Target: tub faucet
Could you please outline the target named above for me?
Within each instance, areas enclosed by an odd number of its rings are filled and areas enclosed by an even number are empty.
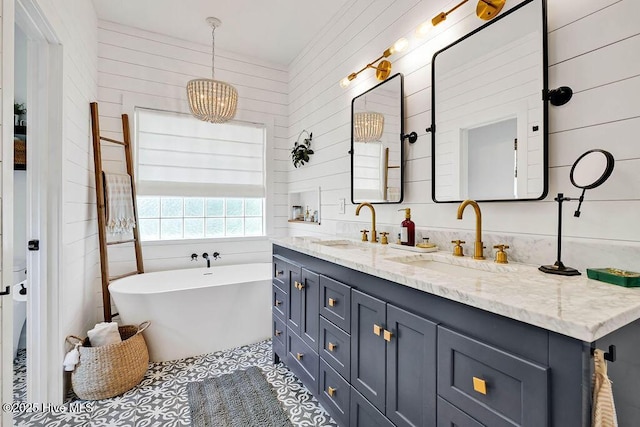
[[[474,254],[473,258],[477,260],[485,259],[483,253],[484,246],[483,245],[482,240],[481,223],[482,221],[480,208],[476,202],[472,200],[464,200],[459,206],[457,212],[457,219],[460,220],[463,218],[463,212],[467,205],[471,205],[473,208],[476,215],[476,237],[474,247]]]
[[[376,243],[378,241],[377,237],[376,226],[376,217],[375,210],[372,204],[370,203],[363,202],[358,205],[356,209],[355,214],[357,216],[359,216],[360,211],[363,206],[369,207],[371,211],[372,217],[372,221],[371,238],[370,242],[372,243]]]
[[[207,264],[207,268],[210,268],[210,259],[208,253],[207,254],[206,252],[202,254],[202,258],[206,260]]]

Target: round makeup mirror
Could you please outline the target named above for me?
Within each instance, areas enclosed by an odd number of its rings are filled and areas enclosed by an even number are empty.
[[[612,154],[607,151],[600,149],[594,149],[586,152],[579,157],[572,166],[570,173],[570,180],[573,185],[584,190],[596,188],[605,182],[611,174],[614,168],[614,158]]]

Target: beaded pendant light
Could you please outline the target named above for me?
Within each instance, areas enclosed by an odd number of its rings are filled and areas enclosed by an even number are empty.
[[[382,136],[384,125],[384,115],[377,112],[366,111],[355,113],[353,118],[354,124],[354,128],[353,130],[355,142],[367,142],[378,141]]]
[[[194,79],[188,82],[187,87],[187,92],[190,110],[192,115],[200,120],[215,123],[224,123],[231,119],[235,116],[238,96],[236,88],[227,83],[215,79],[214,62],[215,64],[215,29],[221,26],[221,21],[214,17],[210,17],[205,20],[212,28],[212,75],[211,79]]]

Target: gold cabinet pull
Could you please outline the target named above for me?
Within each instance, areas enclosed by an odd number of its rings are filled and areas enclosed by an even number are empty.
[[[301,353],[297,353],[296,356],[298,360],[302,360],[303,356],[303,354]]]
[[[473,387],[475,391],[484,395],[488,394],[487,393],[486,383],[485,380],[483,380],[474,376],[473,379]]]
[[[282,301],[276,299],[274,305],[276,306],[280,306],[282,303]]]
[[[383,335],[384,340],[388,342],[390,342],[393,335],[393,333],[392,332],[385,329]]]
[[[275,329],[275,333],[274,331],[275,336],[280,336],[282,333],[282,331],[276,330]]]
[[[329,351],[333,352],[337,347],[337,344],[335,344],[330,342],[329,341],[328,346]]]
[[[330,298],[328,300],[328,304],[330,307],[334,307],[336,305],[337,301],[336,299]]]
[[[333,397],[336,393],[337,389],[332,387],[328,387],[328,391],[327,391],[330,397]]]
[[[294,285],[298,290],[302,290],[304,287],[305,286],[301,283],[297,281],[295,281]]]
[[[374,324],[373,327],[373,333],[378,336],[380,336],[382,332],[382,327],[376,324]]]

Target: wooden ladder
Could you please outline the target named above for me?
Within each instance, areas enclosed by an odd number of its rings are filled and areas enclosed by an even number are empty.
[[[122,123],[123,141],[114,140],[100,135],[98,105],[95,101],[90,104],[91,110],[92,136],[93,142],[95,174],[99,240],[104,321],[109,323],[116,314],[111,314],[111,300],[108,285],[115,280],[134,275],[144,273],[142,253],[139,236],[138,217],[136,202],[136,192],[131,151],[129,119],[127,114],[122,114]],[[127,173],[131,177],[133,211],[136,225],[132,231],[133,239],[114,241],[107,241],[106,228],[106,205],[101,146],[102,141],[116,144],[124,148]],[[136,262],[136,270],[128,273],[115,276],[109,276],[108,246],[134,243]]]

